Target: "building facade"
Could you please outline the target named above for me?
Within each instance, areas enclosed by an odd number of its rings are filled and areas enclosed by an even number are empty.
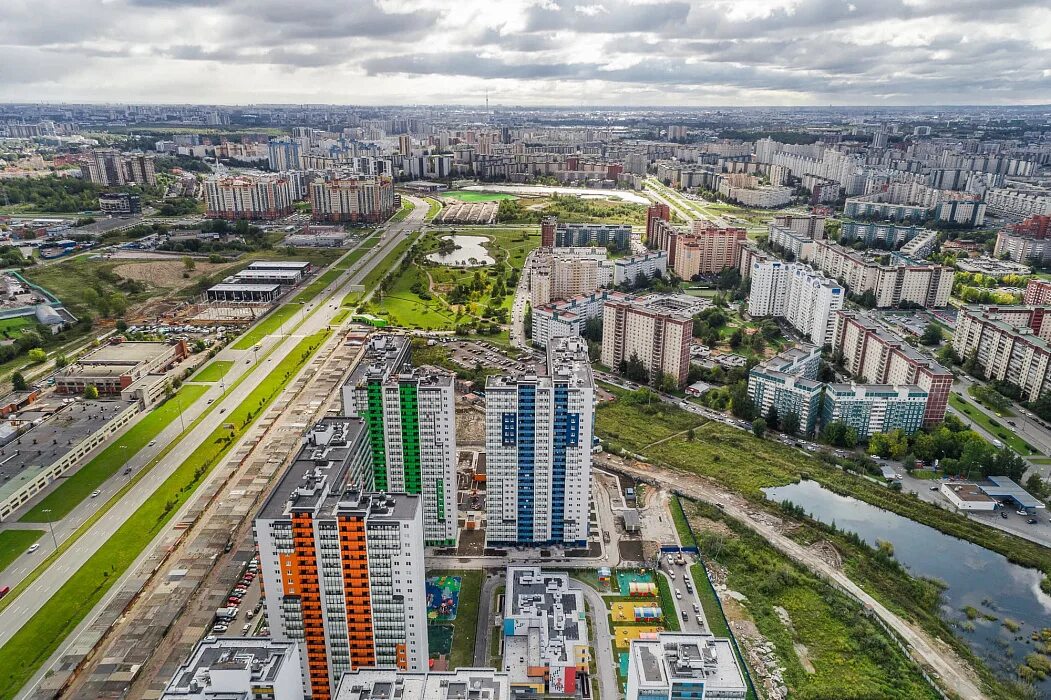
[[[753,367],[749,372],[748,393],[758,414],[764,416],[773,408],[781,419],[793,412],[799,419],[799,431],[806,435],[813,435],[817,432],[821,415],[824,384],[817,380],[821,359],[821,349],[815,346],[800,346],[783,352],[767,361]]]
[[[1044,306],[1012,307],[978,306],[966,306],[959,311],[952,343],[954,351],[962,358],[975,358],[979,370],[986,378],[1009,382],[1019,387],[1025,399],[1034,401],[1051,389],[1051,314],[1051,308]]]
[[[685,386],[689,368],[689,347],[692,341],[693,323],[692,317],[654,307],[642,298],[607,302],[603,309],[603,332],[601,358],[602,364],[617,371],[634,357],[638,358],[646,368],[651,384],[658,385],[665,376],[670,376],[678,388]]]
[[[627,257],[619,258],[613,261],[613,285],[618,286],[624,284],[633,285],[640,275],[649,279],[666,276],[668,268],[668,257],[666,251],[658,250]]]
[[[577,296],[570,299],[562,300],[534,308],[532,314],[531,341],[537,346],[546,348],[550,342],[557,338],[582,336],[589,320],[602,318],[604,304],[608,301],[622,301],[628,299],[628,295],[610,290],[600,290],[591,294]]]
[[[269,175],[251,176],[243,175],[235,177],[211,176],[203,183],[206,203],[206,216],[210,218],[262,220],[271,220],[292,214],[294,195],[289,177]]]
[[[587,542],[592,479],[591,471],[593,431],[594,385],[585,342],[578,338],[559,338],[547,346],[548,375],[489,376],[486,383],[485,430],[487,469],[486,516],[486,542],[488,546],[510,545],[584,547]]]
[[[428,546],[455,546],[457,540],[456,449],[454,377],[434,368],[414,368],[411,364],[410,338],[406,336],[379,335],[371,338],[365,354],[342,389],[345,415],[360,417],[366,421],[372,460],[371,478],[365,485],[372,490],[410,493],[421,495],[425,538]]]
[[[859,438],[865,439],[876,433],[882,433],[900,429],[910,435],[922,426],[927,399],[927,392],[915,385],[896,386],[892,385],[836,383],[825,385],[822,424],[827,425],[833,422],[840,422],[855,430]]]
[[[371,464],[366,425],[358,418],[325,418],[311,429],[299,454],[261,508],[254,523],[268,622],[274,641],[299,643],[302,648],[302,673],[315,700],[328,700],[343,673],[370,667],[423,671],[428,667],[428,655],[422,506],[419,495],[372,493],[354,487],[364,481]]]
[[[311,182],[309,189],[313,218],[318,221],[348,223],[378,223],[390,217],[394,211],[394,192],[393,181],[386,176],[368,177],[331,174]]]
[[[831,343],[834,330],[834,313],[843,307],[846,295],[842,287],[802,263],[787,263],[777,260],[756,260],[752,266],[749,299],[749,313],[754,317],[774,316],[784,318],[818,347]]]

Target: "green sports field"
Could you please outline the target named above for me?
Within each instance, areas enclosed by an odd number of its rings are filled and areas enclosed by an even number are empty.
[[[465,202],[482,202],[497,201],[507,199],[516,199],[515,195],[504,193],[481,192],[475,191],[450,191],[440,193],[440,196],[447,199],[454,199]]]

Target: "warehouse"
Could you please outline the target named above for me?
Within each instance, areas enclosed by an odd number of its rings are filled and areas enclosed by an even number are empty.
[[[81,394],[90,386],[94,386],[101,395],[118,395],[135,382],[149,374],[160,374],[189,355],[189,350],[185,341],[179,341],[173,344],[158,342],[118,342],[101,347],[81,358],[74,364],[60,372],[56,377],[56,391],[61,394]]]
[[[217,302],[240,303],[272,303],[281,295],[281,287],[277,284],[258,284],[222,283],[209,288],[206,293],[208,301]]]
[[[302,273],[295,270],[257,269],[244,269],[225,281],[236,284],[275,284],[285,286],[294,286],[302,280]]]
[[[309,272],[311,268],[311,263],[304,261],[257,261],[250,264],[246,269],[251,270],[275,270],[296,271],[300,273],[301,277],[305,277]]]

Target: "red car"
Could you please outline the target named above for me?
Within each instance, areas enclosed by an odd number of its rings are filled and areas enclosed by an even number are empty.
[[[8,586],[2,586],[4,587],[0,587],[0,598],[2,598],[7,595],[10,591],[10,587]]]

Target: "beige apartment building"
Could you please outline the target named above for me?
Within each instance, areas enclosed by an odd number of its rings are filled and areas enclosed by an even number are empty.
[[[1032,401],[1051,389],[1051,325],[1051,307],[1020,307],[966,306],[959,311],[952,347],[961,358],[976,357],[978,367],[986,378],[1015,383],[1022,391],[1024,398]]]
[[[829,275],[842,281],[851,293],[859,295],[871,290],[876,296],[876,306],[881,308],[896,306],[903,302],[913,303],[926,308],[946,307],[952,290],[954,272],[951,268],[934,264],[918,263],[900,259],[898,264],[882,265],[842,246],[826,241],[815,241],[808,261]]]
[[[693,321],[690,317],[661,310],[641,300],[606,301],[603,311],[603,332],[601,360],[605,366],[617,371],[622,361],[627,362],[633,355],[638,357],[646,367],[651,383],[657,384],[665,374],[674,378],[679,387],[685,386],[689,368],[689,350],[692,339]]]

